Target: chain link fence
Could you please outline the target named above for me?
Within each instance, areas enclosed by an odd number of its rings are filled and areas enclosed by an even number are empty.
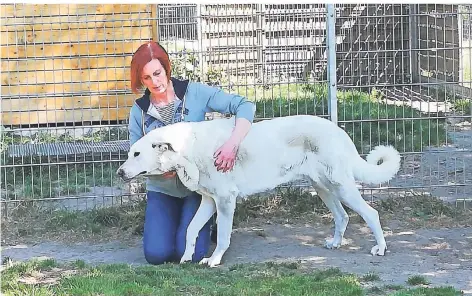
[[[335,120],[349,133],[360,152],[365,154],[377,144],[392,144],[403,154],[403,164],[398,176],[387,184],[374,188],[360,186],[365,194],[373,198],[410,192],[428,193],[452,202],[462,202],[472,196],[471,61],[471,7],[466,5],[418,4],[346,4],[331,6],[312,4],[138,5],[49,5],[3,4],[1,8],[1,47],[2,81],[1,200],[3,209],[14,209],[19,202],[32,201],[46,205],[80,210],[126,202],[130,197],[144,193],[141,183],[124,184],[115,175],[116,169],[125,158],[128,145],[127,116],[136,96],[130,92],[128,69],[132,54],[141,43],[156,38],[167,48],[173,62],[173,76],[218,86],[229,92],[238,93],[254,101],[257,107],[256,120],[299,114],[314,114]]]

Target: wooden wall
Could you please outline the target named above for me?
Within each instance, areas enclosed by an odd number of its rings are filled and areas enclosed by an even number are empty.
[[[114,121],[126,119],[136,96],[130,92],[129,81],[129,66],[132,54],[143,42],[157,38],[155,11],[151,5],[44,5],[22,4],[1,4],[1,108],[2,124],[7,126],[75,123],[98,121]]]

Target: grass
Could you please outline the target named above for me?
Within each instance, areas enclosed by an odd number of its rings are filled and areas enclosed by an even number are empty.
[[[5,197],[12,199],[23,199],[46,198],[65,196],[88,192],[92,187],[99,186],[119,187],[121,184],[115,173],[120,164],[118,161],[98,162],[73,163],[65,162],[58,162],[51,159],[49,165],[48,160],[39,160],[30,159],[29,162],[38,164],[8,167],[2,167],[2,173],[3,177],[2,188],[6,190]],[[34,158],[39,159],[39,157]]]
[[[367,282],[368,281],[380,281],[380,279],[379,275],[378,275],[374,273],[368,273],[364,275],[361,278],[362,280]]]
[[[415,276],[410,276],[407,281],[408,284],[413,286],[422,285],[428,285],[429,283],[427,279],[423,276],[419,275],[413,275]]]
[[[362,153],[367,153],[375,146],[381,144],[391,144],[401,152],[421,151],[424,146],[439,146],[447,142],[447,136],[445,119],[434,118],[434,114],[423,113],[406,105],[402,106],[387,104],[381,94],[375,89],[370,93],[353,90],[338,90],[337,96],[338,104],[338,120],[352,139],[358,149]],[[299,114],[328,115],[327,89],[325,84],[316,85],[290,85],[292,91],[274,91],[270,93],[273,99],[257,98],[256,103],[256,118],[269,118]]]
[[[6,198],[12,198],[16,197],[33,199],[36,198],[47,198],[84,193],[94,186],[99,186],[120,187],[120,182],[115,173],[120,164],[119,162],[76,163],[61,163],[49,164],[45,161],[37,161],[44,165],[28,165],[2,168],[2,172],[6,181],[3,186],[6,191]]]
[[[472,210],[469,208],[457,207],[453,204],[444,202],[437,197],[421,194],[409,194],[404,196],[397,196],[381,200],[375,202],[373,206],[379,210],[381,216],[387,219],[395,219],[403,222],[411,229],[426,227],[468,227],[472,226]]]
[[[282,264],[272,263],[235,265],[228,269],[221,268],[212,269],[194,264],[150,266],[132,266],[121,264],[109,265],[89,266],[80,261],[67,264],[60,264],[52,260],[41,261],[33,260],[28,262],[11,264],[2,273],[2,289],[3,295],[165,295],[280,295],[355,296],[368,295],[372,289],[366,289],[359,278],[354,275],[344,273],[337,269],[330,269],[310,271],[302,269],[296,264]],[[453,296],[460,295],[460,292],[450,287],[428,288],[410,288],[402,287],[391,293],[388,287],[377,287],[376,295],[419,296]]]
[[[72,242],[87,240],[92,240],[96,242],[105,240],[106,241],[116,239],[125,240],[142,234],[144,222],[145,205],[145,201],[141,199],[120,206],[92,209],[84,211],[73,211],[48,208],[43,208],[39,206],[28,202],[24,202],[17,205],[16,209],[11,211],[8,216],[2,215],[3,241],[14,242],[19,240],[24,241],[36,241],[44,239]]]
[[[404,196],[400,195],[375,201],[372,206],[379,211],[380,216],[386,219],[395,219],[407,223],[409,228],[417,228],[427,226],[462,227],[472,225],[472,209],[457,207],[452,204],[444,202],[437,197],[421,194],[408,194]],[[324,204],[318,197],[313,197],[311,193],[305,190],[298,188],[282,188],[277,190],[269,196],[263,195],[255,196],[242,202],[237,206],[235,216],[235,224],[247,222],[257,218],[268,219],[276,221],[295,220],[301,218],[306,221],[315,222],[322,220],[326,220],[330,222],[331,216]],[[361,218],[349,208],[345,206],[347,213],[352,217],[351,221],[360,221]],[[405,208],[411,209],[406,212]]]
[[[453,101],[453,110],[459,114],[466,115],[471,115],[472,109],[472,100],[471,98],[467,99],[458,98]]]
[[[63,159],[53,155],[45,157],[34,156],[28,157],[10,157],[6,156],[6,150],[9,145],[15,144],[40,143],[96,142],[127,139],[127,132],[122,128],[105,129],[101,128],[97,131],[92,132],[81,137],[75,138],[68,133],[57,134],[52,130],[39,132],[28,137],[14,134],[13,131],[2,131],[2,138],[0,149],[2,165],[1,172],[2,178],[1,187],[4,191],[4,198],[13,199],[49,198],[88,192],[92,187],[101,186],[118,187],[122,185],[115,173],[121,162],[111,161],[109,155],[104,154],[97,158],[84,159],[84,155],[67,156]]]

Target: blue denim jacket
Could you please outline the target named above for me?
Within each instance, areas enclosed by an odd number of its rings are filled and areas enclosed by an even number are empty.
[[[171,78],[178,101],[174,106],[174,117],[173,124],[182,120],[194,122],[205,120],[205,113],[210,112],[219,112],[223,114],[229,114],[233,115],[237,118],[245,118],[251,122],[253,122],[255,111],[255,105],[242,96],[226,93],[217,87],[213,87],[197,82],[184,81],[173,78]],[[147,88],[144,94],[141,98],[136,100],[130,111],[129,126],[129,133],[130,145],[132,145],[146,133],[153,129],[161,127],[166,124],[146,112],[150,106],[150,93]],[[177,176],[173,178],[165,178],[157,176],[147,178],[146,187],[148,191],[153,191],[160,192],[177,197],[183,197],[187,196],[191,193],[180,181]]]

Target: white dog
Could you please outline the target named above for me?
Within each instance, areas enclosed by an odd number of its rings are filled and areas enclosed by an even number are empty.
[[[230,243],[233,219],[237,199],[272,189],[284,183],[302,180],[309,180],[334,217],[335,225],[334,238],[326,242],[326,248],[340,248],[348,222],[348,216],[341,203],[345,204],[362,216],[374,234],[377,244],[371,250],[372,255],[383,255],[387,247],[379,219],[378,212],[367,204],[358,191],[355,181],[377,184],[390,180],[400,168],[400,154],[391,146],[379,146],[369,153],[366,160],[360,157],[355,146],[349,136],[333,122],[316,116],[301,115],[277,118],[254,123],[252,127],[240,146],[233,169],[225,173],[217,171],[214,163],[213,154],[229,137],[234,127],[234,118],[197,122],[182,122],[153,130],[136,142],[130,149],[127,159],[117,171],[123,180],[129,180],[139,175],[153,175],[175,170],[178,176],[186,187],[201,194],[203,198],[200,206],[188,228],[186,238],[186,249],[180,262],[190,261],[194,252],[196,239],[200,230],[212,215],[217,211],[217,246],[210,258],[204,258],[201,262],[213,267],[219,264]]]

